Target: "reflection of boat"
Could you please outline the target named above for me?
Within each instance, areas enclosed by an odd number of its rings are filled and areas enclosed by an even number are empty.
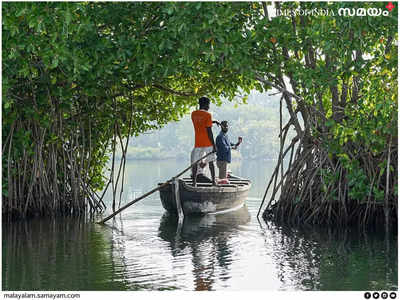
[[[167,241],[174,242],[178,233],[180,241],[190,242],[206,240],[211,237],[214,237],[223,234],[228,234],[238,226],[246,224],[250,221],[250,214],[246,205],[245,205],[235,210],[224,213],[208,214],[201,216],[196,215],[186,216],[184,217],[182,227],[180,228],[177,216],[168,212],[167,212],[162,216],[159,229],[159,234],[161,238]]]
[[[231,277],[230,272],[230,266],[233,261],[233,251],[231,240],[234,236],[238,234],[238,226],[246,224],[250,221],[250,213],[245,205],[237,209],[223,213],[207,214],[203,216],[196,215],[184,216],[183,222],[179,222],[178,215],[167,212],[162,216],[159,229],[159,237],[168,243],[173,259],[174,269],[176,264],[177,269],[181,270],[184,262],[190,259],[192,263],[192,269],[194,288],[196,290],[213,290],[215,281],[220,275],[222,280],[227,280]]]
[[[222,184],[214,186],[210,183],[198,183],[196,187],[192,187],[192,180],[189,178],[179,179],[179,195],[182,206],[183,212],[185,215],[196,214],[204,214],[221,211],[238,207],[243,205],[252,183],[249,180],[230,175],[229,180],[229,184]],[[170,184],[160,189],[160,196],[163,207],[168,211],[173,213],[177,213],[176,203],[174,193],[174,186],[172,182]]]

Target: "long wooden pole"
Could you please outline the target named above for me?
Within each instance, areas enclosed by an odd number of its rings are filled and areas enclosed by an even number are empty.
[[[103,224],[110,219],[133,204],[145,198],[155,192],[164,187],[174,180],[174,178],[178,178],[179,177],[194,166],[196,164],[213,153],[215,152],[213,151],[207,154],[192,164],[181,172],[164,183],[155,188],[143,195],[133,200],[122,207],[110,215],[99,222],[96,223],[101,224]]]

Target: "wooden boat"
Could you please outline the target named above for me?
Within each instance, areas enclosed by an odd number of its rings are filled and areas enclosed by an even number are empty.
[[[230,174],[229,180],[229,184],[221,184],[214,186],[210,183],[197,183],[197,187],[193,187],[191,178],[187,178],[179,179],[179,196],[183,212],[185,215],[214,213],[238,208],[243,205],[247,197],[248,192],[251,186],[250,180],[244,179]],[[160,189],[160,196],[163,207],[169,212],[172,213],[177,214],[177,207],[176,203],[173,183],[170,184]]]

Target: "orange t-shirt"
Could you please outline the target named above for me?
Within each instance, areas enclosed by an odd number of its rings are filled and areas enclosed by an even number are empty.
[[[192,112],[191,116],[194,127],[195,133],[195,147],[207,147],[212,146],[212,142],[210,140],[208,136],[207,129],[205,128],[210,127],[212,127],[212,118],[210,113],[204,110],[197,110]]]

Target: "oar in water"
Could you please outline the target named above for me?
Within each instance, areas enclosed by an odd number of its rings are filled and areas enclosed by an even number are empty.
[[[175,176],[173,177],[169,180],[155,188],[143,195],[133,200],[122,207],[109,216],[97,223],[99,224],[103,224],[110,219],[133,204],[141,200],[155,192],[164,187],[170,183],[174,181],[174,179],[179,177],[194,166],[196,164],[213,153],[215,152],[213,151],[199,159],[191,165]]]

